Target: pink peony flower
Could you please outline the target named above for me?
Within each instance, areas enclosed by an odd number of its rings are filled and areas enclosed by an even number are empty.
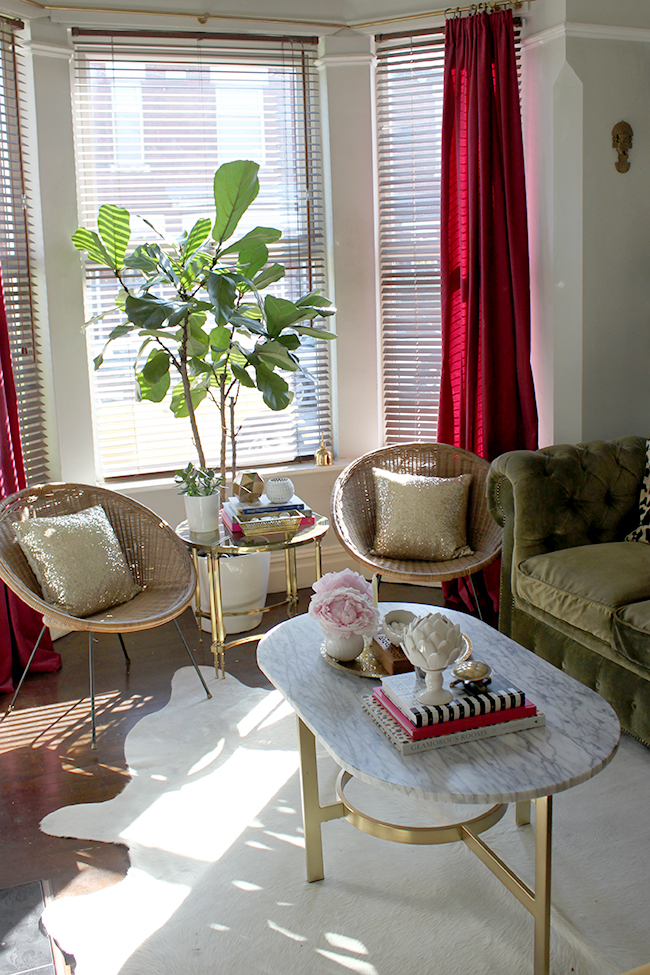
[[[381,616],[377,608],[373,606],[371,599],[367,594],[362,594],[355,589],[341,587],[336,589],[329,589],[322,592],[315,592],[311,598],[308,611],[309,615],[317,621],[325,634],[354,633],[370,637],[378,628]]]
[[[341,589],[348,589],[356,591],[362,595],[372,598],[372,586],[361,574],[347,568],[339,572],[326,573],[318,580],[312,586],[314,593],[318,594]]]

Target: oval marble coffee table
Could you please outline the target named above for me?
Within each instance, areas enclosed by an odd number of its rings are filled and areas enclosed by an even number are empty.
[[[374,682],[331,666],[319,652],[323,636],[318,624],[305,614],[281,623],[261,638],[257,653],[260,668],[294,708],[298,722],[307,877],[310,882],[323,879],[321,823],[343,817],[367,833],[398,842],[432,844],[462,840],[532,914],[535,920],[534,975],[549,975],[552,795],[578,785],[603,769],[615,755],[621,730],[613,709],[597,694],[482,622],[459,612],[444,610],[472,641],[474,658],[483,660],[526,692],[546,718],[546,726],[402,756],[362,707],[362,697],[370,692]],[[358,810],[345,798],[344,787],[350,776],[400,796],[414,795],[451,803],[476,804],[496,803],[485,813],[449,827],[405,827],[379,821]],[[530,800],[535,801],[535,888],[529,888],[489,847],[479,835],[501,819],[510,803],[517,803],[517,825],[530,823]],[[315,736],[320,740],[342,770],[337,786],[338,802],[320,806]],[[409,604],[408,609],[423,614],[437,611],[431,605]],[[382,603],[383,613],[406,604]]]

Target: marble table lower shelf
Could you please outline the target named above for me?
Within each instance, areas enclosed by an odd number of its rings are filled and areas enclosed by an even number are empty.
[[[369,834],[399,842],[426,844],[463,841],[531,913],[535,919],[534,975],[549,975],[552,796],[591,778],[611,761],[619,743],[620,727],[613,709],[595,693],[480,621],[446,609],[445,614],[460,624],[473,644],[473,654],[521,687],[547,718],[543,727],[402,756],[360,705],[373,683],[330,666],[319,653],[323,635],[314,619],[301,615],[274,628],[259,642],[258,665],[297,713],[308,881],[323,879],[321,824],[342,817]],[[398,796],[414,796],[452,803],[493,804],[487,812],[445,827],[410,827],[381,822],[358,809],[345,797],[345,787],[351,776]],[[530,801],[535,801],[536,865],[533,891],[497,857],[480,836],[503,817],[508,803],[516,803],[516,824],[530,823]],[[320,806],[315,738],[319,739],[341,769],[337,785],[337,802]],[[421,614],[436,611],[430,606],[410,603],[408,608]],[[399,608],[404,604],[384,603],[381,612]]]

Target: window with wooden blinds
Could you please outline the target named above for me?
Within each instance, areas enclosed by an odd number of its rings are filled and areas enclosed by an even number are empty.
[[[14,378],[18,403],[20,433],[28,485],[48,481],[48,456],[38,343],[34,317],[34,302],[30,261],[28,208],[25,185],[25,163],[20,124],[21,72],[20,45],[15,32],[23,27],[23,23],[0,17],[0,260]]]
[[[260,193],[236,231],[238,238],[257,225],[281,228],[283,237],[269,248],[272,260],[285,265],[286,277],[272,292],[291,299],[316,288],[325,291],[321,152],[315,38],[262,38],[205,34],[176,36],[103,34],[75,30],[75,129],[80,225],[94,229],[99,204],[111,202],[143,217],[132,221],[132,245],[152,238],[145,219],[170,239],[191,228],[198,216],[214,216],[213,175],[221,163],[245,158],[260,163]],[[103,366],[91,375],[97,456],[104,478],[174,471],[195,459],[189,423],[174,417],[166,403],[138,402],[133,364],[140,340],[136,337],[130,347],[124,339],[111,345]],[[331,437],[328,352],[325,341],[313,341],[301,349],[302,370],[290,376],[295,400],[284,412],[269,411],[257,391],[242,388],[237,405],[237,467],[284,463],[313,456],[322,436]],[[87,319],[111,306],[117,293],[113,275],[89,262],[85,268]],[[206,401],[197,412],[208,463],[218,458],[218,415]],[[87,330],[91,359],[102,349],[108,332],[122,320],[118,311]]]

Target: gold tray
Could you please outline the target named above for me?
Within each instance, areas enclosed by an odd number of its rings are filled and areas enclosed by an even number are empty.
[[[379,679],[388,675],[386,670],[376,658],[370,646],[366,646],[360,655],[351,661],[343,662],[336,659],[327,654],[324,641],[320,646],[320,654],[331,666],[358,677]],[[459,663],[468,659],[472,653],[472,642],[465,634],[461,634],[465,644],[463,652],[454,663]]]

